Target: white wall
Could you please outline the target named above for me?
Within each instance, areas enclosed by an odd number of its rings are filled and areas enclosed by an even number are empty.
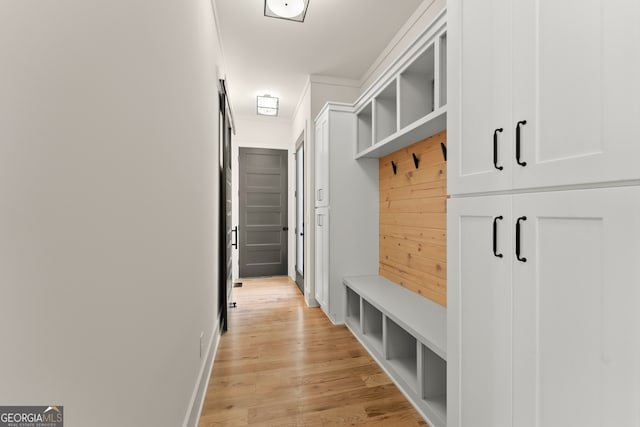
[[[293,231],[295,227],[295,175],[296,171],[294,157],[295,149],[291,147],[290,140],[292,121],[278,117],[269,117],[257,116],[244,116],[234,117],[236,129],[236,134],[232,136],[232,220],[234,226],[239,224],[239,209],[238,191],[239,177],[238,173],[239,147],[275,149],[288,150],[288,225],[290,231],[288,237],[288,275],[295,279],[295,235]],[[238,251],[233,252],[233,277],[235,281],[239,276]]]
[[[0,288],[0,402],[4,405],[64,405],[67,427],[158,426],[175,427],[183,424],[205,360],[200,357],[200,333],[209,343],[216,334],[218,264],[217,86],[218,64],[216,31],[209,0],[178,1],[108,0],[0,1]]]
[[[313,75],[310,77],[311,85],[311,118],[312,122],[327,102],[335,102],[354,103],[360,92],[358,82],[353,80],[329,78],[323,76]]]

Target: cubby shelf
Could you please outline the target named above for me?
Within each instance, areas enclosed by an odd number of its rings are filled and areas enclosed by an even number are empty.
[[[386,139],[397,132],[398,114],[398,104],[397,100],[398,96],[396,81],[394,80],[389,83],[387,87],[374,98],[374,112],[373,116],[374,134],[375,141],[378,142]]]
[[[358,153],[356,158],[379,158],[434,135],[446,129],[446,107],[442,107],[433,112],[400,131]]]
[[[344,277],[347,299],[346,325],[349,329],[387,373],[428,422],[434,427],[446,427],[446,309],[426,299],[418,297],[412,292],[380,276],[373,276]]]
[[[357,114],[357,129],[358,143],[357,150],[358,152],[365,151],[371,147],[373,139],[372,116],[372,102],[368,102]]]
[[[377,309],[365,300],[362,301],[363,312],[361,329],[363,337],[367,340],[376,352],[381,355],[383,354],[383,319],[382,312]]]
[[[442,16],[434,21],[432,27],[373,84],[356,103],[358,122],[358,134],[356,152],[356,159],[368,157],[379,158],[419,141],[427,138],[446,129],[446,104],[447,100],[446,81],[447,38]]]

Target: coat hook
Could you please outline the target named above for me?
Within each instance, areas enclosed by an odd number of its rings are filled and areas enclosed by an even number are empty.
[[[447,149],[445,144],[443,143],[441,143],[441,148],[444,160],[447,161]]]
[[[391,161],[391,163],[393,170],[394,175],[398,174],[397,173],[397,166],[395,162],[393,161]]]
[[[415,153],[412,153],[412,155],[414,163],[416,169],[418,169],[419,165],[419,160]]]

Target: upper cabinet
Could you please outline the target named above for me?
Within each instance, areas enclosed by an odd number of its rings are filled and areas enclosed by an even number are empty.
[[[358,125],[357,149],[356,158],[368,157],[379,158],[433,135],[446,129],[446,106],[447,94],[446,73],[447,43],[445,25],[445,12],[443,12],[414,44],[396,61],[383,74],[363,95],[356,103]]]
[[[315,207],[326,207],[329,203],[329,164],[328,160],[329,152],[329,127],[328,112],[318,117],[315,132],[315,189]]]
[[[637,43],[640,38],[640,3],[621,0],[558,1],[546,0],[491,0],[487,2],[459,0],[448,2],[449,54],[449,99],[457,100],[448,112],[448,135],[451,145],[449,156],[457,159],[448,166],[449,194],[462,194],[632,180],[640,179],[640,128],[633,123],[640,115],[640,57],[637,53]]]

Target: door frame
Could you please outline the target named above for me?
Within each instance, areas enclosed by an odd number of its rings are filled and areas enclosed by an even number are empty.
[[[305,156],[304,131],[298,139],[294,155],[296,164],[295,209],[295,264],[295,282],[304,296],[305,290],[305,246],[306,240],[305,235],[306,193],[305,189],[306,181],[304,160],[305,162]],[[298,152],[302,152],[302,162],[298,157]],[[300,270],[298,262],[302,258],[302,267]],[[302,195],[302,201],[298,200],[301,193]],[[302,231],[297,227],[301,224]],[[300,164],[302,167],[302,172],[300,169]],[[298,237],[301,236],[300,243]],[[302,212],[299,211],[301,206]],[[298,254],[301,249],[302,253]]]
[[[219,209],[219,290],[218,288],[220,322],[219,326],[222,333],[228,331],[228,307],[232,299],[233,281],[233,263],[232,224],[231,211],[232,207],[231,186],[233,180],[231,168],[232,142],[232,133],[234,133],[233,120],[227,94],[225,81],[221,79],[219,83],[219,130],[218,153],[219,197],[218,201]]]

